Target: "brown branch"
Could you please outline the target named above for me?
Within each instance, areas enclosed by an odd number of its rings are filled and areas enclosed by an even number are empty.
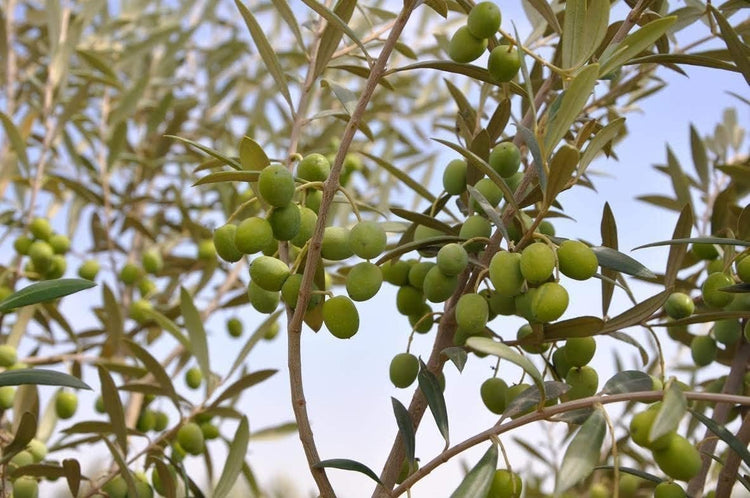
[[[715,498],[729,498],[739,473],[739,469],[742,459],[738,452],[730,451],[725,461],[724,466],[719,475],[716,490]],[[744,417],[742,424],[735,437],[746,447],[750,441],[750,411]]]

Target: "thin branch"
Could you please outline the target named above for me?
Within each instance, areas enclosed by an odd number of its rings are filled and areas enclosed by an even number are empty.
[[[730,451],[727,456],[724,466],[719,475],[716,490],[715,498],[729,498],[735,483],[739,474],[739,468],[742,461],[740,454],[734,451]],[[735,437],[741,442],[743,446],[747,447],[750,442],[750,411],[744,417],[742,424]]]

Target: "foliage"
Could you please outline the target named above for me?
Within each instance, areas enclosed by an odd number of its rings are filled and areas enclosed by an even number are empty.
[[[750,184],[744,132],[731,108],[710,137],[689,128],[693,168],[685,168],[669,145],[657,170],[668,177],[674,192],[642,196],[640,200],[679,215],[671,238],[641,247],[669,246],[665,270],[652,270],[620,250],[616,220],[608,204],[601,215],[601,243],[574,242],[574,233],[555,234],[554,219],[566,216],[560,194],[596,186],[590,165],[603,156],[616,159],[617,145],[628,132],[626,112],[652,95],[665,99],[658,67],[686,74],[696,65],[750,80],[748,22],[735,22],[742,3],[671,5],[667,2],[627,1],[628,13],[619,17],[608,1],[529,1],[525,6],[532,29],[525,40],[493,6],[484,20],[470,0],[378,1],[131,2],[8,1],[2,6],[2,71],[0,175],[3,258],[0,276],[2,452],[2,491],[64,476],[73,496],[142,496],[155,491],[166,496],[267,495],[245,457],[253,438],[298,434],[320,496],[334,496],[329,469],[356,471],[372,478],[375,496],[400,496],[440,464],[474,446],[492,444],[461,482],[449,483],[455,497],[492,494],[496,474],[512,483],[511,465],[499,436],[530,423],[565,424],[571,436],[559,464],[521,440],[520,445],[554,472],[520,472],[525,496],[582,495],[603,489],[648,488],[673,477],[687,482],[691,497],[707,486],[728,497],[733,486],[750,488],[747,472],[750,270],[741,265],[750,244]],[[390,375],[399,388],[415,386],[410,405],[391,398],[399,434],[380,474],[343,454],[319,456],[304,400],[300,335],[327,330],[340,339],[353,338],[360,326],[358,310],[385,285],[398,286],[396,307],[410,341]],[[285,322],[294,421],[251,432],[242,393],[278,373],[276,369],[250,370],[247,361],[257,343],[274,338]],[[449,359],[461,372],[468,361],[491,363],[500,382],[481,396],[501,418],[460,443],[450,431],[452,407],[445,402],[443,367]],[[223,362],[214,361],[209,320],[225,311],[251,308],[268,315]],[[605,380],[588,364],[602,335],[638,349],[644,372],[628,370],[617,360],[615,375]],[[559,319],[569,306],[568,278],[600,283],[601,315]],[[416,438],[427,408],[446,444],[438,454],[423,454]],[[62,388],[53,395],[43,385],[85,389],[90,384],[101,398],[94,418],[79,414],[75,392]],[[690,348],[695,365],[666,365],[661,329],[677,347]],[[91,445],[111,456],[105,468],[83,469],[77,452]],[[433,349],[424,360],[409,352],[414,334],[433,334]],[[638,442],[608,415],[612,403],[623,405],[623,421],[638,420]],[[197,454],[204,459],[207,485],[197,481],[186,463]],[[638,302],[629,288],[633,280],[654,285],[653,296]],[[610,317],[613,293],[625,293],[633,305]],[[509,315],[527,320],[516,337],[502,331]],[[632,326],[650,331],[653,342],[645,346],[632,337]],[[696,471],[674,465],[674,453],[691,456]],[[531,385],[506,373],[508,362],[522,369]],[[241,338],[243,323],[233,316],[228,334]],[[709,380],[696,383],[694,374],[710,364]],[[707,473],[713,459],[721,463],[717,476]],[[662,400],[645,412],[635,403]],[[671,377],[679,366],[690,378]],[[489,67],[475,59],[489,52]],[[77,265],[80,279],[66,278]],[[187,372],[187,385],[174,381]]]

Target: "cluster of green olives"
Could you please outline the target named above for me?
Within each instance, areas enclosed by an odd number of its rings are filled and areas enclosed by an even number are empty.
[[[28,444],[25,449],[17,453],[8,463],[8,470],[13,471],[18,468],[41,463],[47,455],[48,450],[45,444],[41,441],[37,439],[32,439]],[[37,479],[32,476],[23,475],[12,479],[13,498],[35,498],[39,496],[38,483]]]
[[[69,251],[71,246],[71,241],[66,235],[54,232],[49,220],[45,218],[37,217],[32,220],[28,227],[28,235],[22,235],[14,240],[14,249],[20,255],[29,257],[24,267],[25,276],[32,280],[47,280],[60,278],[64,275],[67,268],[65,256]],[[11,293],[9,289],[1,289],[0,297],[4,297]]]
[[[491,39],[495,44],[494,37],[500,26],[502,17],[500,9],[492,1],[485,1],[477,4],[472,8],[468,15],[466,24],[458,29],[453,35],[448,46],[448,53],[451,59],[460,63],[469,63],[479,58],[489,46]],[[487,68],[491,77],[498,82],[509,82],[514,78],[520,69],[521,61],[519,51],[512,44],[500,43],[493,47],[488,58]]]

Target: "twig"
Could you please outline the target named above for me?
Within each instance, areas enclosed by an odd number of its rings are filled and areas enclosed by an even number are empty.
[[[729,498],[739,473],[739,467],[742,460],[741,456],[736,451],[730,451],[726,458],[724,466],[719,475],[716,490],[715,498]],[[744,417],[741,427],[735,436],[746,448],[750,440],[750,411]]]

